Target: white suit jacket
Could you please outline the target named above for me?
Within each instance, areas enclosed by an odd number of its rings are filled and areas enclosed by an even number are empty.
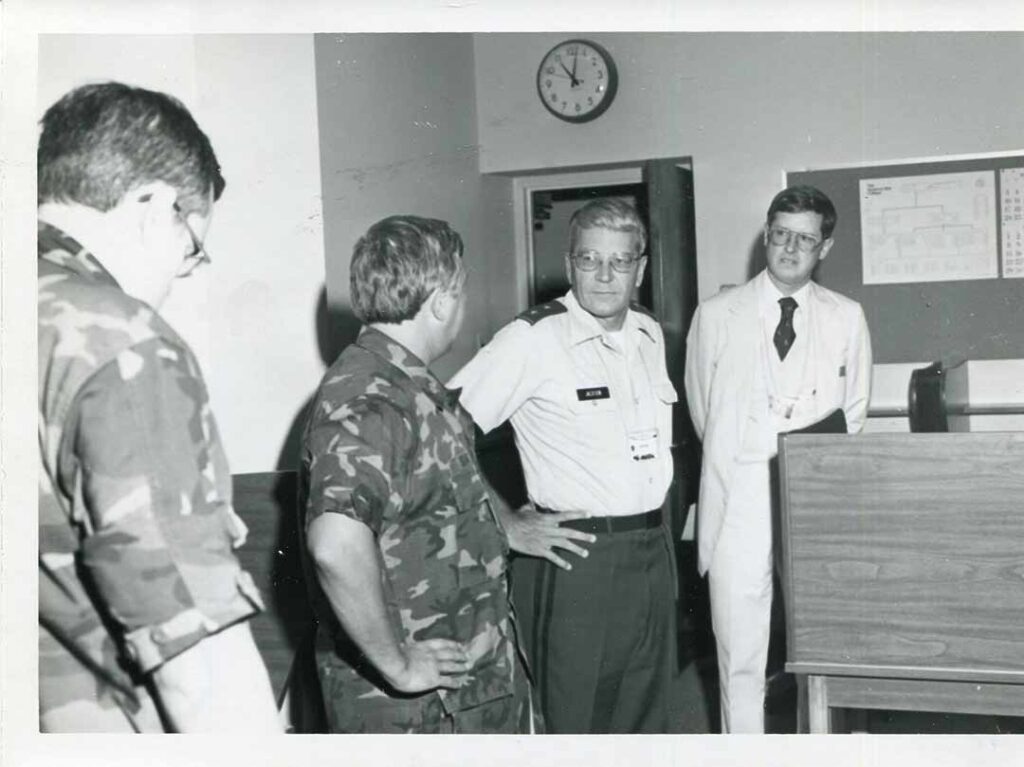
[[[695,312],[687,338],[685,389],[692,420],[704,447],[698,503],[698,569],[703,575],[710,567],[726,511],[732,473],[741,447],[750,409],[761,330],[758,299],[758,277],[739,287],[726,290],[702,303]],[[812,282],[807,299],[813,302],[813,320],[815,324],[808,361],[815,377],[817,418],[821,418],[837,408],[843,408],[850,434],[862,430],[869,402],[872,363],[869,333],[862,309],[858,303]]]

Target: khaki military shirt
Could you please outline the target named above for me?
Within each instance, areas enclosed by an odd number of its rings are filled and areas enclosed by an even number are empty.
[[[321,513],[344,514],[368,526],[377,539],[387,613],[398,641],[449,638],[466,644],[473,662],[472,681],[461,689],[428,693],[421,698],[440,697],[446,711],[456,712],[511,694],[516,647],[510,615],[506,575],[508,544],[492,508],[497,501],[480,473],[474,452],[472,423],[453,392],[447,391],[414,354],[376,329],[364,327],[357,341],[347,348],[327,372],[316,395],[304,436],[300,472],[300,513],[305,513],[304,530]],[[393,695],[347,639],[317,582],[310,578],[318,620],[318,666],[325,694],[349,698],[356,730],[360,707],[386,706]]]
[[[620,333],[608,333],[568,292],[563,298],[532,308],[499,331],[489,343],[452,378],[448,385],[461,389],[461,401],[485,433],[509,419],[515,431],[530,500],[537,505],[559,511],[581,511],[596,517],[643,513],[661,507],[672,479],[672,408],[678,397],[667,373],[663,335],[658,322],[647,313],[631,307]]]
[[[216,632],[260,610],[259,593],[231,550],[245,532],[232,507],[231,479],[199,366],[185,342],[146,304],[126,295],[94,256],[57,228],[40,222],[38,244],[39,546],[40,712],[63,708],[84,713],[60,721],[101,721],[88,707],[118,706],[130,715],[146,702],[142,676]]]

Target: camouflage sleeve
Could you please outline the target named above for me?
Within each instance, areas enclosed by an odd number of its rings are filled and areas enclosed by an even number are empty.
[[[309,485],[305,521],[306,526],[323,513],[341,513],[360,521],[379,536],[386,516],[400,513],[407,485],[413,471],[413,427],[411,418],[382,396],[368,395],[332,407],[328,404],[317,416],[306,435],[305,453],[309,456]]]
[[[145,673],[210,635],[258,611],[261,606],[257,589],[232,552],[233,539],[239,532],[231,503],[231,480],[197,364],[188,350],[157,338],[132,346],[94,374],[75,401],[74,430],[67,436],[62,462],[74,461],[78,467],[75,491],[82,532],[81,562],[112,620],[120,626],[125,653]]]

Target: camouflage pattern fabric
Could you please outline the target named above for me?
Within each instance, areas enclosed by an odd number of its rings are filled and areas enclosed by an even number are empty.
[[[461,711],[447,712],[438,694],[400,698],[381,698],[378,705],[368,700],[366,704],[352,701],[349,676],[335,671],[336,666],[321,663],[321,679],[327,721],[331,732],[389,734],[515,734],[545,732],[539,706],[531,702],[532,687],[521,665],[514,670],[513,693]]]
[[[42,730],[74,731],[161,728],[142,682],[145,674],[209,635],[260,610],[260,596],[247,572],[242,571],[231,548],[242,541],[246,530],[231,505],[231,479],[198,364],[186,344],[149,306],[126,295],[94,256],[56,228],[40,222],[38,275],[38,366],[40,472],[39,523],[40,720]]]
[[[374,532],[379,548],[383,590],[391,626],[399,641],[450,638],[465,644],[474,662],[470,683],[457,691],[441,690],[418,696],[402,696],[389,689],[346,637],[314,577],[308,579],[318,619],[317,664],[332,730],[351,732],[418,732],[431,729],[425,723],[512,695],[518,651],[510,614],[506,573],[508,544],[493,511],[492,491],[481,476],[474,452],[472,422],[453,392],[446,390],[415,355],[377,330],[364,327],[356,343],[347,348],[326,374],[313,404],[303,440],[299,509],[305,516],[303,530],[321,513],[340,513],[364,523]],[[488,726],[506,726],[489,719]],[[515,718],[509,705],[507,717]]]

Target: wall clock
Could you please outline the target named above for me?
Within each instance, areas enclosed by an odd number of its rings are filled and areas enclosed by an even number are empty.
[[[609,53],[598,44],[582,39],[572,39],[560,43],[550,50],[543,58],[537,72],[537,87],[540,98],[547,110],[560,119],[573,123],[580,123],[595,119],[606,111],[614,99],[618,84],[618,76],[614,61]]]

